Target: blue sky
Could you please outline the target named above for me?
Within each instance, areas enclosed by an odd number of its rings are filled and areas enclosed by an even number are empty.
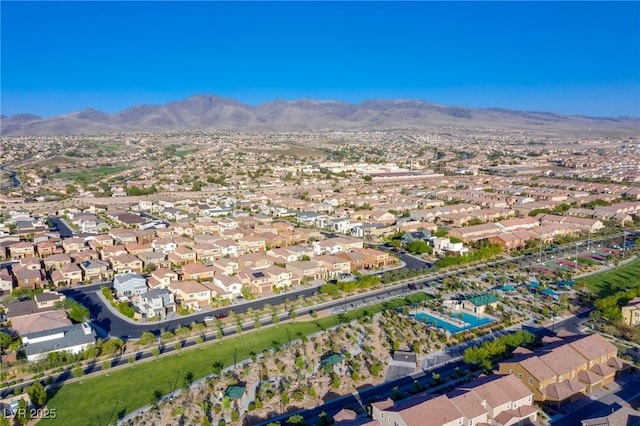
[[[254,105],[277,99],[317,98],[357,102],[377,98],[411,98],[449,105],[506,108],[599,116],[640,116],[640,2],[403,2],[279,2],[189,2],[1,2],[1,113],[7,115],[29,112],[44,116],[66,113],[90,107],[112,113],[137,104],[158,104],[202,93],[214,93]]]

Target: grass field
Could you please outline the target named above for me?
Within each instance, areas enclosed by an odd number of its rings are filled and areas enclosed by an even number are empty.
[[[121,148],[120,146],[103,144],[99,146],[99,148],[106,151],[113,152],[115,153],[120,152]]]
[[[95,168],[66,172],[59,173],[53,176],[55,179],[68,179],[80,182],[87,182],[96,181],[110,175],[122,172],[132,168],[128,166],[110,167],[105,166]]]
[[[194,152],[198,151],[198,149],[192,148],[194,149],[190,149],[180,150],[175,152],[175,156],[177,156],[183,159],[188,155]]]
[[[185,377],[189,375],[196,380],[212,373],[214,362],[221,362],[225,367],[233,364],[234,360],[239,361],[287,342],[289,334],[293,340],[358,318],[420,301],[427,300],[428,296],[422,292],[410,297],[355,310],[347,313],[306,322],[287,323],[223,340],[193,349],[185,350],[180,354],[142,363],[114,371],[109,374],[86,379],[81,383],[69,383],[54,391],[47,405],[49,409],[56,408],[57,418],[44,420],[42,424],[61,425],[86,425],[107,424],[141,407],[155,402],[155,394],[166,395],[169,391],[169,381],[175,389],[186,385]]]
[[[592,275],[584,278],[588,289],[600,297],[606,297],[620,291],[636,287],[640,285],[640,258],[612,270]]]

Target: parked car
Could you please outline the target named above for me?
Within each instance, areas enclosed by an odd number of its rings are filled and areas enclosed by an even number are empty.
[[[215,316],[216,319],[222,319],[227,317],[227,314],[221,313],[217,314]]]

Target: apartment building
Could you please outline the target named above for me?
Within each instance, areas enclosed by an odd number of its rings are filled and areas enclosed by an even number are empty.
[[[512,374],[533,392],[534,400],[538,402],[550,402],[560,405],[565,402],[570,401],[581,394],[592,393],[594,389],[604,386],[613,381],[617,372],[626,366],[617,356],[617,347],[597,333],[585,336],[568,336],[542,347],[534,352],[523,350],[519,352],[519,356],[511,360],[500,363],[499,368],[499,374]]]
[[[628,302],[626,305],[621,308],[622,314],[622,319],[623,323],[628,325],[635,326],[640,326],[640,297],[636,297]]]
[[[533,406],[532,392],[512,375],[482,377],[465,388],[460,388],[448,394],[437,396],[425,394],[395,402],[390,399],[372,404],[372,422],[367,423],[373,425],[412,426],[471,426],[485,424],[500,426],[519,424],[534,424],[537,419],[537,408]]]

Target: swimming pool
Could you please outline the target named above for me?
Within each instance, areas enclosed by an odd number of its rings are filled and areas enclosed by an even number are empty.
[[[440,319],[425,313],[418,313],[416,316],[417,319],[425,323],[431,324],[435,323],[437,327],[443,328],[453,334],[487,324],[488,324],[494,321],[493,319],[486,317],[477,317],[473,315],[463,312],[462,312],[449,315],[453,318],[460,319],[460,316],[462,316],[461,320],[467,325],[461,326]]]

